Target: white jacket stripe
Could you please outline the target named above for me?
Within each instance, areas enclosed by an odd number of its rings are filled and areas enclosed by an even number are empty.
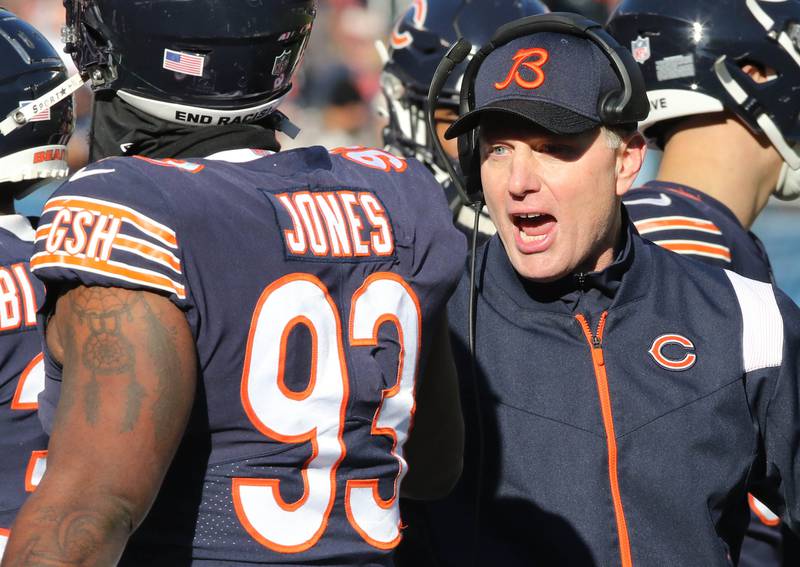
[[[742,344],[744,371],[748,372],[781,365],[784,339],[783,320],[771,284],[750,279],[725,269],[725,271],[734,288],[742,314],[743,331]]]

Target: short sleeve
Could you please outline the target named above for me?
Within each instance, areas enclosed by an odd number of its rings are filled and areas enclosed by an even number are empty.
[[[724,268],[731,268],[732,258],[732,251],[720,225],[708,217],[704,211],[688,198],[673,195],[647,188],[633,190],[626,194],[623,200],[633,223],[640,235],[666,249]]]
[[[97,163],[77,173],[57,191],[45,205],[37,232],[31,266],[33,273],[46,284],[67,283],[90,286],[95,285],[152,291],[169,297],[181,308],[187,299],[187,290],[182,266],[179,238],[175,225],[176,218],[157,183],[141,170],[141,166],[133,158],[120,158]]]

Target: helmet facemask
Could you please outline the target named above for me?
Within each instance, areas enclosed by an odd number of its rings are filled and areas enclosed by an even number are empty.
[[[408,93],[406,88],[396,76],[390,73],[384,72],[381,78],[381,86],[385,97],[388,122],[383,132],[384,144],[407,157],[414,157],[426,165],[432,171],[438,182],[443,183],[449,179],[445,165],[441,164],[427,130],[426,119],[426,110],[427,102]],[[456,159],[451,161],[455,165]]]

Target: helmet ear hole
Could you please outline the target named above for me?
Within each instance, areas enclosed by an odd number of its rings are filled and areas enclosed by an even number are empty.
[[[747,75],[754,84],[763,84],[778,79],[779,77],[776,70],[769,67],[759,62],[749,59],[745,59],[737,62],[739,67],[743,73]]]

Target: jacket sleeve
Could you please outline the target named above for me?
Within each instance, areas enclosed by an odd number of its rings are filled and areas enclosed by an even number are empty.
[[[754,404],[756,419],[763,447],[763,461],[757,465],[763,469],[763,475],[753,491],[774,511],[781,514],[785,523],[795,532],[800,531],[800,309],[780,291],[775,291],[773,304],[761,305],[761,348],[752,349],[749,356],[747,350],[747,329],[745,333],[744,355],[748,396]],[[761,368],[751,369],[758,357]],[[755,330],[750,331],[756,341]]]

